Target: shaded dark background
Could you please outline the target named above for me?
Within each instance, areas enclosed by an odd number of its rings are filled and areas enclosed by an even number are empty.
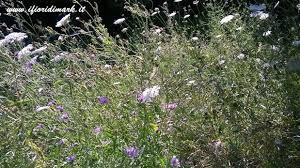
[[[121,17],[126,17],[130,19],[130,13],[124,9],[125,0],[89,0],[90,4],[89,3],[82,0],[78,0],[82,5],[87,7],[87,11],[92,15],[95,15],[91,4],[95,7],[94,3],[96,3],[98,7],[100,17],[102,18],[102,23],[107,27],[110,34],[115,35],[120,31],[120,27],[113,25],[113,22],[117,19]],[[28,8],[33,5],[44,7],[54,5],[57,7],[70,7],[74,4],[72,0],[25,0],[21,1],[17,0],[0,0],[1,13],[0,20],[1,24],[5,23],[9,27],[17,23],[13,17],[5,15],[5,6],[22,7]],[[174,0],[129,0],[127,2],[137,3],[145,5],[147,9],[152,10],[156,7],[161,7],[163,3],[167,1],[169,10],[171,12],[175,10],[180,11],[180,15],[184,16],[184,8],[192,8],[192,11],[203,12],[204,10],[203,5],[205,1],[204,0],[200,0],[197,6],[193,5],[193,0],[183,0],[179,3],[174,3]],[[55,28],[55,23],[61,19],[66,14],[62,13],[34,13],[30,18],[23,13],[25,20],[32,22],[29,24],[40,24],[45,27],[46,26],[50,26],[55,30],[60,31],[60,28]],[[300,3],[300,0],[281,0],[276,10],[268,9],[270,11],[276,14],[278,18],[284,21],[286,17],[295,15],[296,17],[298,14],[297,4]],[[233,6],[243,6],[247,3],[265,3],[269,6],[273,6],[279,1],[269,0],[228,0],[225,4],[225,0],[221,1],[217,1],[215,0],[214,3],[228,9]],[[82,20],[87,20],[91,18],[86,13],[73,13],[72,18],[79,16]],[[199,19],[205,19],[205,14]],[[76,9],[80,8],[76,4]],[[5,33],[3,27],[1,29]],[[195,12],[190,14],[195,14]]]

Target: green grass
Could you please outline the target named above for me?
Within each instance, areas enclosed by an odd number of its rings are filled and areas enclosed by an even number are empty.
[[[85,48],[81,46],[83,39],[69,38],[65,40],[47,44],[47,52],[40,54],[38,62],[29,74],[24,71],[24,64],[32,58],[28,56],[18,60],[14,59],[14,52],[24,47],[23,43],[14,44],[7,48],[1,48],[0,57],[0,106],[1,110],[0,123],[0,167],[171,167],[170,160],[173,155],[180,159],[181,167],[297,167],[299,160],[299,134],[299,74],[287,71],[286,64],[291,58],[297,58],[300,49],[292,45],[292,41],[298,40],[299,29],[294,30],[292,21],[288,33],[282,33],[279,25],[273,17],[263,20],[249,18],[248,11],[242,12],[229,23],[222,25],[218,22],[226,15],[220,8],[212,7],[208,12],[207,23],[194,25],[200,29],[204,27],[209,29],[198,34],[199,40],[192,41],[186,26],[178,27],[173,19],[169,20],[168,30],[156,36],[153,29],[144,28],[143,36],[137,33],[128,40],[115,39],[109,36],[106,30],[100,22],[86,23],[97,34],[92,36],[89,44]],[[137,101],[137,95],[147,88],[159,85],[161,89],[158,96],[150,103],[141,103]],[[69,114],[69,121],[63,122],[60,118],[62,114],[54,105],[48,109],[36,112],[37,106],[45,106],[52,100],[64,107],[64,111]],[[124,152],[125,148],[132,146],[139,149],[139,157],[131,159]],[[51,62],[51,60],[66,47],[69,52],[67,57],[58,62]],[[178,107],[174,110],[167,110],[161,107],[164,103],[178,102]],[[106,96],[109,100],[108,104],[102,105],[98,103],[97,96]],[[66,157],[76,154],[76,160],[68,164]],[[97,125],[103,130],[97,136],[92,131]],[[272,28],[272,35],[263,38],[262,33]],[[106,61],[115,61],[111,69],[105,67]],[[271,50],[272,45],[281,46],[278,51]],[[44,124],[43,128],[35,128],[39,124]],[[56,33],[48,29],[48,35]],[[102,35],[102,43],[96,38]],[[236,57],[243,52],[244,58]],[[58,144],[63,139],[65,144]],[[34,44],[39,47],[44,44]]]

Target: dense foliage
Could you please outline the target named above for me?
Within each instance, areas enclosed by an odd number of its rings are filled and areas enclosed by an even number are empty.
[[[234,167],[297,167],[300,160],[299,131],[300,84],[299,67],[299,16],[294,14],[283,16],[284,20],[271,11],[277,8],[276,3],[249,5],[227,8],[210,2],[204,5],[206,19],[199,19],[200,14],[189,15],[194,12],[186,8],[180,16],[178,11],[170,11],[166,3],[159,9],[149,10],[132,2],[125,8],[131,13],[130,17],[135,23],[126,22],[128,18],[121,18],[114,20],[114,26],[118,26],[121,31],[115,38],[110,35],[98,16],[89,22],[78,19],[83,24],[80,28],[72,25],[72,17],[66,16],[57,24],[62,33],[55,32],[52,28],[36,27],[45,35],[40,37],[32,36],[36,34],[23,28],[25,32],[6,35],[0,42],[0,167]],[[48,39],[58,34],[59,38],[53,41]],[[164,27],[155,25],[159,20]],[[198,1],[192,1],[197,5]]]

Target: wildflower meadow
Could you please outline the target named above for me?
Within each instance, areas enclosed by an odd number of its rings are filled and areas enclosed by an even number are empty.
[[[126,1],[124,8],[130,15],[119,15],[111,25],[116,29],[115,36],[108,32],[99,15],[90,15],[88,20],[73,16],[73,13],[65,13],[58,18],[54,28],[35,25],[29,28],[27,23],[15,12],[15,17],[20,20],[19,25],[5,33],[0,31],[0,167],[86,167],[163,168],[180,167],[184,168],[257,167],[270,168],[299,167],[300,159],[300,75],[300,32],[299,11],[294,2],[284,10],[282,4],[287,2],[281,1],[254,3],[242,3],[236,7],[231,1],[222,2],[194,0],[190,6],[181,5],[185,0],[171,0],[158,7],[148,9],[139,2]],[[292,9],[296,9],[296,14],[287,13]],[[92,8],[97,12],[94,4],[90,3]],[[204,8],[197,8],[200,3]],[[282,9],[282,13],[274,13]],[[176,7],[170,9],[170,4]]]

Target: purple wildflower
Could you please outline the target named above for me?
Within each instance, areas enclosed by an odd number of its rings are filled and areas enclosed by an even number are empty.
[[[75,155],[70,155],[72,156],[68,156],[66,159],[68,163],[69,161],[71,163],[75,161],[76,157]]]
[[[37,56],[36,56],[30,60],[29,61],[25,63],[25,67],[24,68],[26,73],[30,73],[32,71],[33,67],[33,65],[37,63],[36,59],[37,61]]]
[[[126,155],[130,157],[130,158],[134,158],[138,157],[139,153],[139,150],[135,147],[127,147],[125,150]]]
[[[103,130],[98,126],[93,129],[93,133],[96,135],[97,135]]]
[[[57,108],[56,109],[61,112],[65,111],[64,110],[63,106],[59,105],[55,107]]]
[[[163,107],[165,110],[173,110],[177,108],[178,104],[179,103],[166,103],[168,104],[164,104]]]
[[[53,106],[56,105],[56,101],[54,100],[50,100],[52,101],[49,101],[47,105],[49,106]]]
[[[64,145],[66,141],[66,139],[61,139],[56,143],[59,145]]]
[[[107,97],[103,96],[99,96],[98,99],[98,100],[101,105],[107,104],[109,102]]]
[[[65,112],[61,115],[60,119],[65,122],[69,120],[69,114],[66,112]]]
[[[137,98],[138,102],[143,103],[144,101],[144,97],[142,93],[141,93],[137,95]]]
[[[34,128],[39,129],[45,128],[44,127],[44,125],[40,123]]]
[[[174,167],[179,167],[180,166],[180,162],[178,158],[175,156],[173,156],[170,162],[171,166]]]

